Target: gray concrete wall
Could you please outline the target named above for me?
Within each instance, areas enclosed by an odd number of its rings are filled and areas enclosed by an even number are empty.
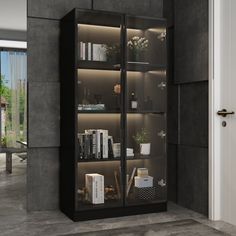
[[[27,187],[28,196],[27,203],[28,210],[47,210],[58,209],[59,197],[59,148],[60,132],[59,125],[60,121],[59,66],[59,20],[67,13],[76,7],[81,8],[103,10],[158,17],[162,17],[163,7],[162,0],[92,0],[53,0],[28,0],[28,73],[29,89],[28,100],[29,104],[28,121],[28,141],[29,145],[28,164]]]

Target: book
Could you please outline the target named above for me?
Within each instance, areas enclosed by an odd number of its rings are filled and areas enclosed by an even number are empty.
[[[112,136],[108,136],[108,157],[112,159],[114,158],[113,145],[113,140]]]
[[[102,155],[101,155],[103,159],[107,159],[108,157],[108,130],[99,129],[101,130],[99,130],[101,134],[101,140],[102,144],[101,142]]]
[[[117,193],[118,199],[122,198],[121,197],[120,184],[118,175],[117,171],[114,171],[115,182]]]
[[[86,174],[85,177],[85,185],[88,192],[88,196],[87,200],[93,204],[103,204],[104,202],[104,176],[96,173],[92,173],[94,174]]]
[[[128,196],[130,191],[134,178],[135,173],[136,171],[136,167],[134,167],[132,173],[131,177],[128,183],[126,194],[127,198]]]

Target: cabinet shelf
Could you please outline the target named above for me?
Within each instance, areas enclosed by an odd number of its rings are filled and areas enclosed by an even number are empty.
[[[107,62],[99,61],[92,61],[84,60],[80,60],[78,63],[78,69],[88,69],[105,70],[120,70],[120,64],[116,64],[115,62],[115,64]]]
[[[80,159],[79,158],[78,163],[85,163],[102,162],[108,162],[121,161],[121,159],[119,158],[109,159],[109,158],[107,159]],[[129,161],[146,160],[153,160],[151,159],[155,160],[163,158],[163,157],[146,156],[141,156],[137,155],[135,156],[131,158],[132,157],[127,157],[126,160]]]
[[[120,114],[121,112],[122,111],[114,110],[106,110],[102,111],[92,110],[82,110],[78,111],[78,114]],[[127,111],[127,114],[159,114],[161,115],[166,113],[163,111],[149,110],[145,110],[147,111]]]
[[[94,61],[80,60],[78,64],[78,69],[87,69],[106,70],[119,70],[121,69],[121,65],[118,63],[112,63],[100,61]],[[166,70],[166,66],[165,65],[151,64],[147,62],[128,62],[127,65],[127,71],[133,71],[142,72],[155,71]]]
[[[135,71],[142,72],[155,71],[166,70],[166,66],[165,65],[151,64],[147,62],[128,62],[127,65],[127,71]]]

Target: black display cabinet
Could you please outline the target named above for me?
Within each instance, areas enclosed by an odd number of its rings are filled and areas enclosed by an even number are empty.
[[[166,43],[166,20],[134,16],[109,12],[75,9],[64,17],[61,21],[60,59],[61,91],[61,130],[60,167],[60,208],[67,216],[76,221],[81,220],[136,214],[165,211],[167,199],[166,160],[166,59],[167,52]]]

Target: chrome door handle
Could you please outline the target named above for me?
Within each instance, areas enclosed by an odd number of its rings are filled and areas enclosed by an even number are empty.
[[[229,112],[225,109],[223,109],[219,111],[218,110],[217,114],[223,117],[226,117],[228,115],[232,115],[236,113],[233,111]]]

